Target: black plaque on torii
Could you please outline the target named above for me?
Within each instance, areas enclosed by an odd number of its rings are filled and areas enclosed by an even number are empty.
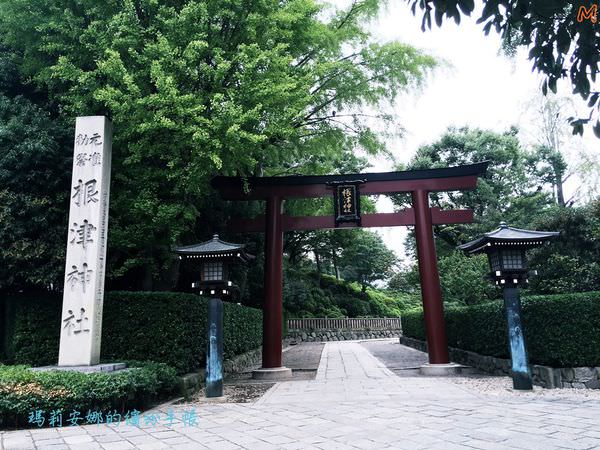
[[[360,185],[366,180],[354,180],[352,181],[331,182],[326,185],[333,187],[334,212],[335,224],[336,227],[345,222],[353,222],[361,227],[360,193]]]

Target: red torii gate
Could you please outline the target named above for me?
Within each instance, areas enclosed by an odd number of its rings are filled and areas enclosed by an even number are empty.
[[[217,176],[212,179],[212,185],[226,200],[266,200],[266,214],[252,219],[237,220],[229,229],[236,232],[266,232],[265,271],[265,297],[263,311],[263,332],[262,369],[273,376],[280,374],[289,376],[289,371],[282,367],[282,294],[283,232],[288,231],[343,227],[382,227],[415,225],[419,270],[430,364],[449,364],[449,357],[443,311],[443,306],[432,226],[437,224],[468,223],[473,222],[473,212],[469,210],[443,210],[429,207],[428,192],[466,190],[476,188],[478,177],[485,174],[488,162],[475,164],[445,168],[397,172],[315,176],[257,177],[248,178]],[[361,182],[359,195],[372,195],[411,192],[413,207],[396,213],[379,213],[361,215],[359,223],[351,222],[336,223],[335,215],[295,217],[283,214],[282,208],[285,198],[308,198],[332,196],[334,183],[352,184]]]

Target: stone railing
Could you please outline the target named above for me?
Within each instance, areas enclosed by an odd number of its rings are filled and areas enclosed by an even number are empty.
[[[321,330],[401,330],[401,318],[301,318],[299,319],[288,319],[288,330],[292,331]]]
[[[534,384],[547,388],[579,388],[600,389],[600,367],[553,368],[553,367],[531,364],[531,369],[532,377]],[[483,355],[460,349],[449,347],[451,361],[477,368],[488,373],[499,375],[510,375],[511,364],[510,360]],[[399,339],[401,344],[427,352],[427,346],[425,342],[417,339],[401,336]]]

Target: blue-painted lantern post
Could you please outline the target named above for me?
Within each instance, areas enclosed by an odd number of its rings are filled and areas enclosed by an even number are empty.
[[[192,289],[196,289],[200,296],[209,297],[207,328],[206,371],[206,398],[221,397],[223,393],[223,299],[227,300],[234,299],[240,290],[230,279],[230,266],[236,262],[245,262],[255,257],[245,252],[243,244],[236,244],[223,241],[215,234],[211,240],[197,244],[181,247],[174,249],[175,253],[179,254],[179,258],[199,267],[200,281],[192,283]]]
[[[504,305],[507,321],[509,345],[512,365],[513,388],[519,390],[532,390],[532,382],[521,314],[521,306],[518,286],[527,283],[530,273],[527,268],[525,250],[540,246],[550,239],[558,235],[558,232],[535,231],[513,228],[502,222],[499,228],[475,240],[459,246],[466,254],[487,253],[491,269],[490,278],[499,286],[503,288]]]
[[[210,398],[215,397],[221,397],[223,394],[223,373],[222,369],[223,353],[223,303],[221,299],[217,298],[210,298],[208,312],[207,341],[206,364],[206,397]]]

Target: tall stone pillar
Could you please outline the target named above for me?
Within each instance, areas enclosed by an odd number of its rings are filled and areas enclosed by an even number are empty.
[[[60,324],[61,330],[60,337],[59,366],[98,365],[100,355],[107,238],[112,139],[112,124],[105,116],[89,116],[76,118],[72,180],[69,197],[70,203],[62,315]]]

